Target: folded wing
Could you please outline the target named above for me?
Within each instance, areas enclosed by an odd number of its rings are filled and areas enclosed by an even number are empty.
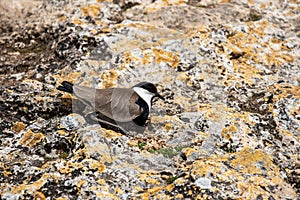
[[[127,122],[131,121],[143,113],[143,109],[139,105],[135,103],[139,97],[132,89],[122,88],[97,89],[92,88],[83,86],[73,85],[73,91],[74,95],[86,104],[94,108],[96,112],[100,112],[103,115],[118,122]]]

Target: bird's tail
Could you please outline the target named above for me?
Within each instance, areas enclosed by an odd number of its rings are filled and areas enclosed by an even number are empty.
[[[73,93],[73,84],[67,81],[63,81],[60,86],[57,87],[57,89],[65,92],[72,93]]]

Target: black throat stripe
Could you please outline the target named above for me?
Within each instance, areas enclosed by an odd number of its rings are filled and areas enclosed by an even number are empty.
[[[149,107],[147,103],[140,97],[139,97],[137,101],[135,103],[139,105],[143,111],[142,111],[141,115],[137,117],[134,119],[133,120],[137,125],[142,126],[145,124],[148,118],[149,112]]]

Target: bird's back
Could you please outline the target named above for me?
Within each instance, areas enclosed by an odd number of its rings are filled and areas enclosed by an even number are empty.
[[[126,122],[131,121],[142,114],[144,109],[137,104],[136,103],[140,97],[132,89],[126,88],[118,88],[98,89],[82,86],[74,85],[73,89],[74,95],[87,104],[94,108],[96,112],[100,112],[101,114],[118,122]]]

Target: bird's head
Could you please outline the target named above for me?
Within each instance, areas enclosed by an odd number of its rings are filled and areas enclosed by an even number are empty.
[[[142,98],[148,103],[148,105],[152,104],[152,99],[155,97],[157,97],[163,100],[165,100],[164,97],[159,94],[155,85],[151,83],[147,82],[142,82],[140,83],[139,83],[134,86],[133,85],[133,90]]]

